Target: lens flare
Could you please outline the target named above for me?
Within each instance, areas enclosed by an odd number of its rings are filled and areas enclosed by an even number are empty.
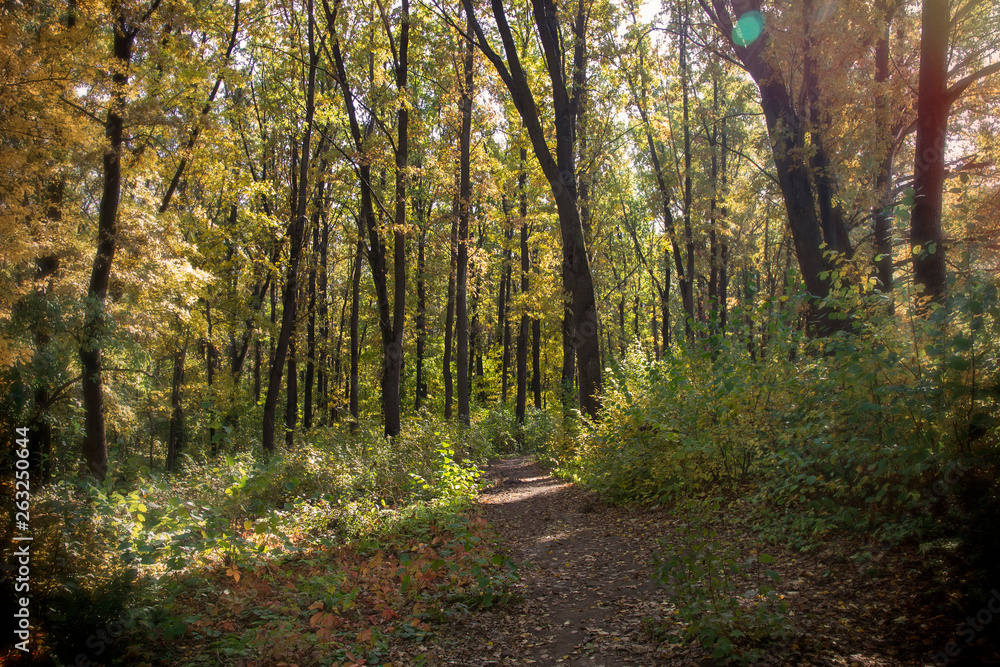
[[[758,11],[751,11],[741,15],[732,31],[732,38],[734,43],[739,46],[748,46],[756,41],[760,36],[763,31],[764,25],[764,16]]]

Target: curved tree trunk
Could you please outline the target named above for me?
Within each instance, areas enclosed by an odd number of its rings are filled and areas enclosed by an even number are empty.
[[[108,460],[103,395],[103,350],[102,339],[106,325],[105,306],[110,275],[117,244],[117,221],[121,195],[124,112],[126,93],[136,31],[127,26],[123,8],[115,2],[112,10],[114,17],[112,94],[105,123],[105,134],[108,141],[103,158],[103,187],[98,216],[98,241],[88,289],[87,306],[79,355],[81,364],[83,402],[85,413],[85,436],[83,452],[90,474],[102,482],[106,476]]]

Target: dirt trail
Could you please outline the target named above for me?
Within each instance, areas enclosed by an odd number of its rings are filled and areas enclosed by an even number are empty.
[[[495,461],[486,472],[491,485],[480,497],[481,511],[505,542],[503,546],[519,566],[518,601],[485,611],[460,616],[440,627],[432,642],[408,653],[402,664],[475,667],[534,664],[602,667],[666,665],[692,667],[713,664],[706,649],[690,642],[658,642],[648,630],[654,627],[679,635],[679,626],[665,590],[653,584],[652,554],[670,550],[669,540],[685,527],[663,507],[618,507],[603,505],[595,494],[556,479],[529,457]],[[766,547],[781,578],[780,590],[788,602],[793,635],[764,655],[759,664],[876,667],[929,666],[930,656],[947,644],[953,623],[925,599],[928,593],[919,554],[895,553],[857,562],[848,556],[865,545],[834,541],[808,554],[769,543]],[[748,554],[765,547],[752,532],[730,523],[717,538]],[[951,664],[1000,664],[1000,654],[989,645],[973,654],[972,647],[965,647],[962,659]],[[930,591],[932,602],[940,596]]]
[[[657,517],[647,510],[641,514],[601,504],[594,494],[553,478],[528,456],[495,462],[486,473],[492,485],[481,497],[484,515],[500,533],[512,558],[520,565],[519,601],[516,607],[476,614],[443,632],[436,645],[429,650],[427,664],[480,666],[521,664],[610,666],[677,664],[655,655],[656,645],[643,636],[641,620],[661,615],[666,597],[656,592],[648,559],[658,532]]]

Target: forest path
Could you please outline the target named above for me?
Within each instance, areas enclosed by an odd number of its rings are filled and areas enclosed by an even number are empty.
[[[652,581],[650,555],[662,528],[660,513],[602,505],[595,494],[553,477],[529,456],[495,461],[485,472],[491,486],[479,497],[483,514],[501,536],[505,550],[519,566],[518,603],[471,615],[442,629],[438,642],[427,651],[427,665],[582,665],[593,666],[678,664],[655,655],[656,645],[642,632],[642,619],[660,616],[667,600]]]

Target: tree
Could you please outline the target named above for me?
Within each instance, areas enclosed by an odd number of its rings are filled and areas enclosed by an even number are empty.
[[[83,403],[85,410],[85,437],[83,451],[90,474],[102,481],[106,475],[108,462],[103,389],[103,348],[101,340],[106,326],[105,307],[111,270],[118,241],[118,216],[122,186],[122,160],[124,149],[124,125],[128,84],[136,36],[160,4],[160,0],[154,0],[142,13],[131,17],[129,10],[116,1],[111,6],[112,34],[111,98],[104,124],[108,142],[103,155],[103,186],[98,215],[98,241],[87,293],[87,311],[79,354],[82,374]]]
[[[274,452],[275,415],[285,361],[296,320],[298,288],[298,271],[303,245],[309,195],[309,175],[315,103],[316,79],[319,57],[315,35],[315,23],[313,1],[307,0],[306,10],[308,55],[305,106],[306,112],[301,140],[301,151],[298,161],[299,169],[295,191],[297,195],[293,215],[289,225],[289,256],[282,296],[283,309],[280,330],[270,371],[264,405],[262,445],[267,452]],[[285,428],[292,428],[295,424],[288,424]]]
[[[575,146],[581,89],[568,82],[561,46],[559,13],[553,0],[532,0],[535,25],[543,50],[545,64],[552,88],[556,143],[555,156],[550,150],[536,103],[501,0],[491,0],[492,12],[506,57],[506,61],[493,49],[475,15],[471,0],[462,0],[473,30],[467,35],[491,62],[507,88],[526,128],[534,152],[550,185],[559,216],[563,253],[563,283],[570,296],[573,316],[572,336],[579,367],[579,395],[581,411],[593,418],[597,418],[602,378],[598,317],[594,285],[578,201]],[[587,5],[580,0],[576,13],[577,23],[586,24]],[[578,72],[584,66],[585,48],[576,50],[574,66]]]

